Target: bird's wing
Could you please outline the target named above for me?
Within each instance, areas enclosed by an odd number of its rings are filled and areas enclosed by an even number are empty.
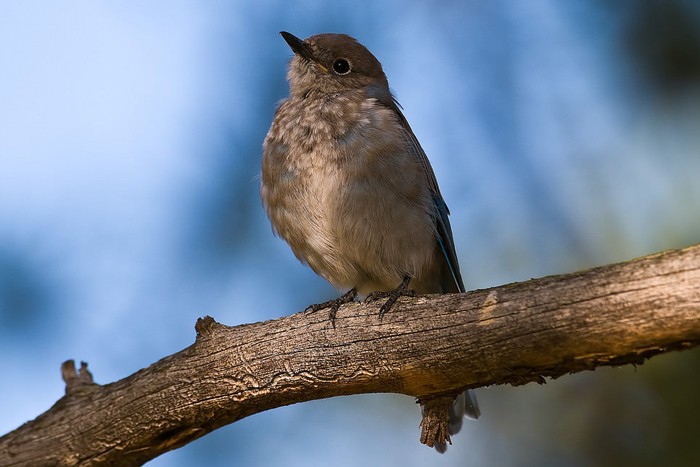
[[[408,122],[402,112],[399,104],[393,96],[388,97],[384,94],[382,95],[372,96],[395,112],[408,138],[411,149],[422,165],[425,174],[433,197],[438,242],[451,276],[456,287],[446,287],[447,291],[454,291],[465,292],[465,290],[456,254],[453,236],[449,219],[449,210],[440,192],[436,177],[428,158],[414,134]]]

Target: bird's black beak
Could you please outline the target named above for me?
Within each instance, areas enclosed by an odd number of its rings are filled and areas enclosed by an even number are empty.
[[[312,60],[313,58],[312,53],[310,49],[307,44],[297,37],[290,33],[285,31],[280,32],[281,35],[295,53],[308,60]]]

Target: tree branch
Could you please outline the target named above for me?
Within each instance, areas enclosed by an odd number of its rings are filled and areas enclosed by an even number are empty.
[[[342,395],[390,391],[414,396],[423,401],[444,397],[467,388],[506,383],[515,385],[608,365],[638,363],[655,354],[692,347],[700,343],[700,245],[614,265],[461,294],[400,299],[394,309],[379,321],[375,304],[350,303],[339,310],[335,330],[324,313],[301,313],[266,322],[230,327],[224,326],[207,317],[197,321],[195,344],[117,382],[101,386],[94,383],[85,365],[78,375],[70,361],[62,367],[67,392],[49,411],[0,438],[0,465],[140,465],[164,452],[181,446],[217,428],[264,410],[305,401]]]

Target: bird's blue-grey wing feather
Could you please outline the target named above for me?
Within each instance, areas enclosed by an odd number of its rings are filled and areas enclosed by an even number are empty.
[[[451,278],[450,283],[444,283],[442,292],[466,292],[461,274],[455,248],[452,231],[449,219],[449,210],[440,192],[436,177],[426,154],[417,139],[403,114],[397,101],[392,96],[390,100],[386,99],[379,101],[390,107],[396,114],[404,130],[409,141],[409,145],[422,165],[425,174],[433,197],[438,245],[445,259],[445,265],[449,270],[447,276]]]

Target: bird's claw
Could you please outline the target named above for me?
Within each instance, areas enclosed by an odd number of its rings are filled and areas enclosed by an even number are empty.
[[[365,303],[369,303],[381,299],[386,299],[385,303],[379,308],[379,319],[381,320],[386,313],[390,310],[398,299],[402,296],[416,297],[416,292],[412,289],[408,289],[408,284],[410,281],[410,277],[406,276],[399,286],[395,289],[387,292],[381,291],[376,291],[368,294],[365,299]]]
[[[329,310],[329,319],[334,329],[335,327],[335,320],[339,309],[343,304],[351,302],[357,297],[357,290],[353,288],[338,298],[317,304],[310,305],[305,309],[305,313],[312,312],[316,312],[328,308]]]

